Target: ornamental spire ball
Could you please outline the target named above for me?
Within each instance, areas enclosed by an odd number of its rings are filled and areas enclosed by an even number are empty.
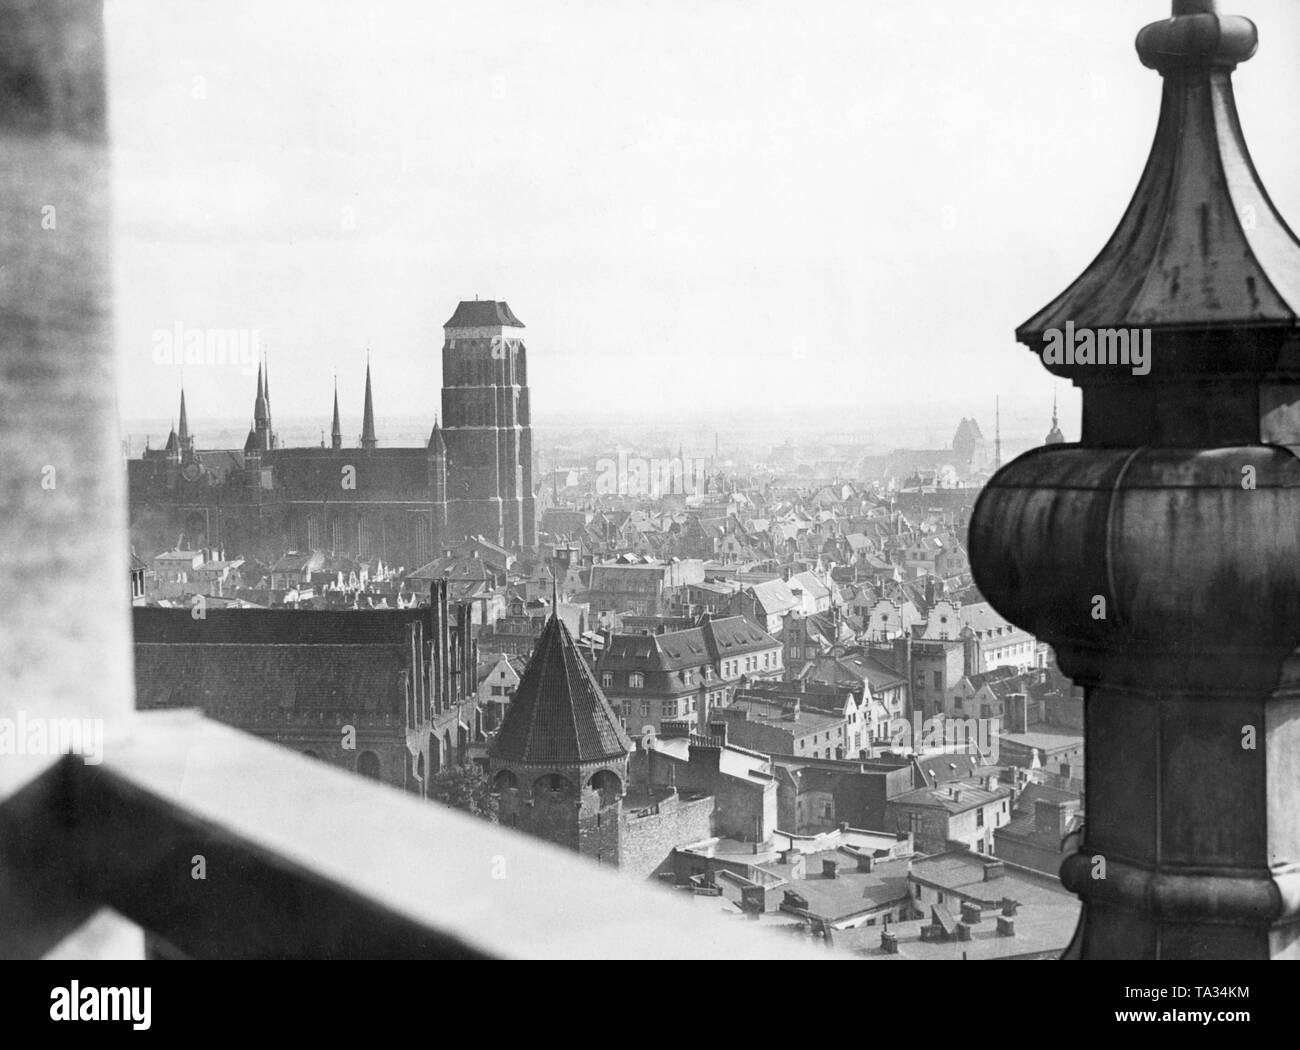
[[[1230,69],[1252,57],[1258,47],[1258,30],[1251,20],[1242,16],[1218,14],[1217,0],[1175,0],[1172,18],[1148,25],[1138,33],[1136,45],[1143,64],[1164,73],[1180,69],[1210,66]]]

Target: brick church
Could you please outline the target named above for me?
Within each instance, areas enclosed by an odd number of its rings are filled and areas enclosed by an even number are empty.
[[[252,424],[242,450],[198,450],[188,424],[183,390],[178,424],[161,450],[149,450],[128,464],[132,541],[138,551],[157,552],[178,545],[219,548],[246,556],[274,558],[288,550],[319,549],[358,559],[378,558],[395,565],[422,565],[464,537],[479,535],[512,549],[536,546],[536,514],[532,475],[532,434],[523,325],[504,301],[462,301],[444,327],[441,422],[436,417],[425,448],[384,448],[376,435],[369,363],[367,367],[362,432],[359,447],[344,448],[336,389],[330,447],[283,448],[273,426],[268,372],[259,366]]]

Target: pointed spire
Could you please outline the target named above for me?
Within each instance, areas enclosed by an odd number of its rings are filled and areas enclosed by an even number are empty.
[[[1000,398],[995,395],[995,443],[994,470],[998,470],[1001,466],[1000,414]]]
[[[435,422],[428,443],[428,450],[438,456],[446,456],[446,446],[441,427],[440,427],[437,416],[435,416]]]
[[[190,438],[188,425],[185,395],[183,385],[180,394],[179,425],[178,437],[182,446],[187,446]]]
[[[334,389],[333,414],[331,436],[331,447],[336,450],[341,449],[342,445],[342,436],[338,396],[337,374],[334,378]]]
[[[257,383],[257,389],[254,412],[254,422],[256,429],[261,430],[269,418],[269,409],[265,393],[263,364],[259,361]]]
[[[1044,444],[1048,445],[1064,443],[1064,437],[1062,432],[1059,427],[1056,395],[1054,390],[1052,417],[1052,426],[1045,440]]]
[[[363,417],[363,427],[361,439],[361,447],[365,449],[373,449],[378,445],[375,433],[370,364],[368,350],[367,359]]]

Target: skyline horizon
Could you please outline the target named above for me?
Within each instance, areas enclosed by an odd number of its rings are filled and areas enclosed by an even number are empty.
[[[598,6],[506,3],[504,13],[453,0],[439,11],[397,1],[360,14],[336,0],[204,4],[110,0],[107,10],[119,400],[125,416],[151,415],[174,402],[175,379],[150,359],[155,334],[174,325],[258,333],[276,371],[282,411],[329,406],[333,373],[359,385],[368,346],[378,366],[376,397],[400,414],[437,402],[441,325],[463,298],[504,299],[524,322],[537,405],[597,402],[622,415],[632,388],[641,414],[675,413],[684,384],[778,420],[804,412],[850,413],[921,385],[932,399],[1050,403],[1054,381],[1013,330],[1077,276],[1116,228],[1147,157],[1162,95],[1158,76],[1140,64],[1131,44],[1141,25],[1167,16],[1167,0],[1107,0],[1065,9],[1049,31],[1034,0],[991,0],[975,19],[955,0],[904,10],[832,2],[791,22],[776,2],[694,8],[670,2],[629,41],[618,13]],[[1286,40],[1300,34],[1300,10],[1280,0],[1255,0],[1261,51],[1234,83],[1255,159],[1283,214],[1300,215],[1300,157],[1290,150],[1287,115],[1300,101],[1300,72],[1287,61]],[[1058,63],[1051,48],[1025,46],[1026,27],[1070,36],[1088,64]],[[243,405],[243,376],[213,373],[211,404]]]

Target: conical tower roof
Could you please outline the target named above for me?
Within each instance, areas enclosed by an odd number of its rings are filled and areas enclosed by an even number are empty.
[[[567,626],[554,614],[544,629],[510,704],[489,753],[493,761],[533,765],[582,765],[626,758],[633,748],[633,744],[576,647]]]
[[[184,389],[182,388],[180,394],[179,425],[178,437],[183,446],[187,443],[190,436],[189,432]]]

